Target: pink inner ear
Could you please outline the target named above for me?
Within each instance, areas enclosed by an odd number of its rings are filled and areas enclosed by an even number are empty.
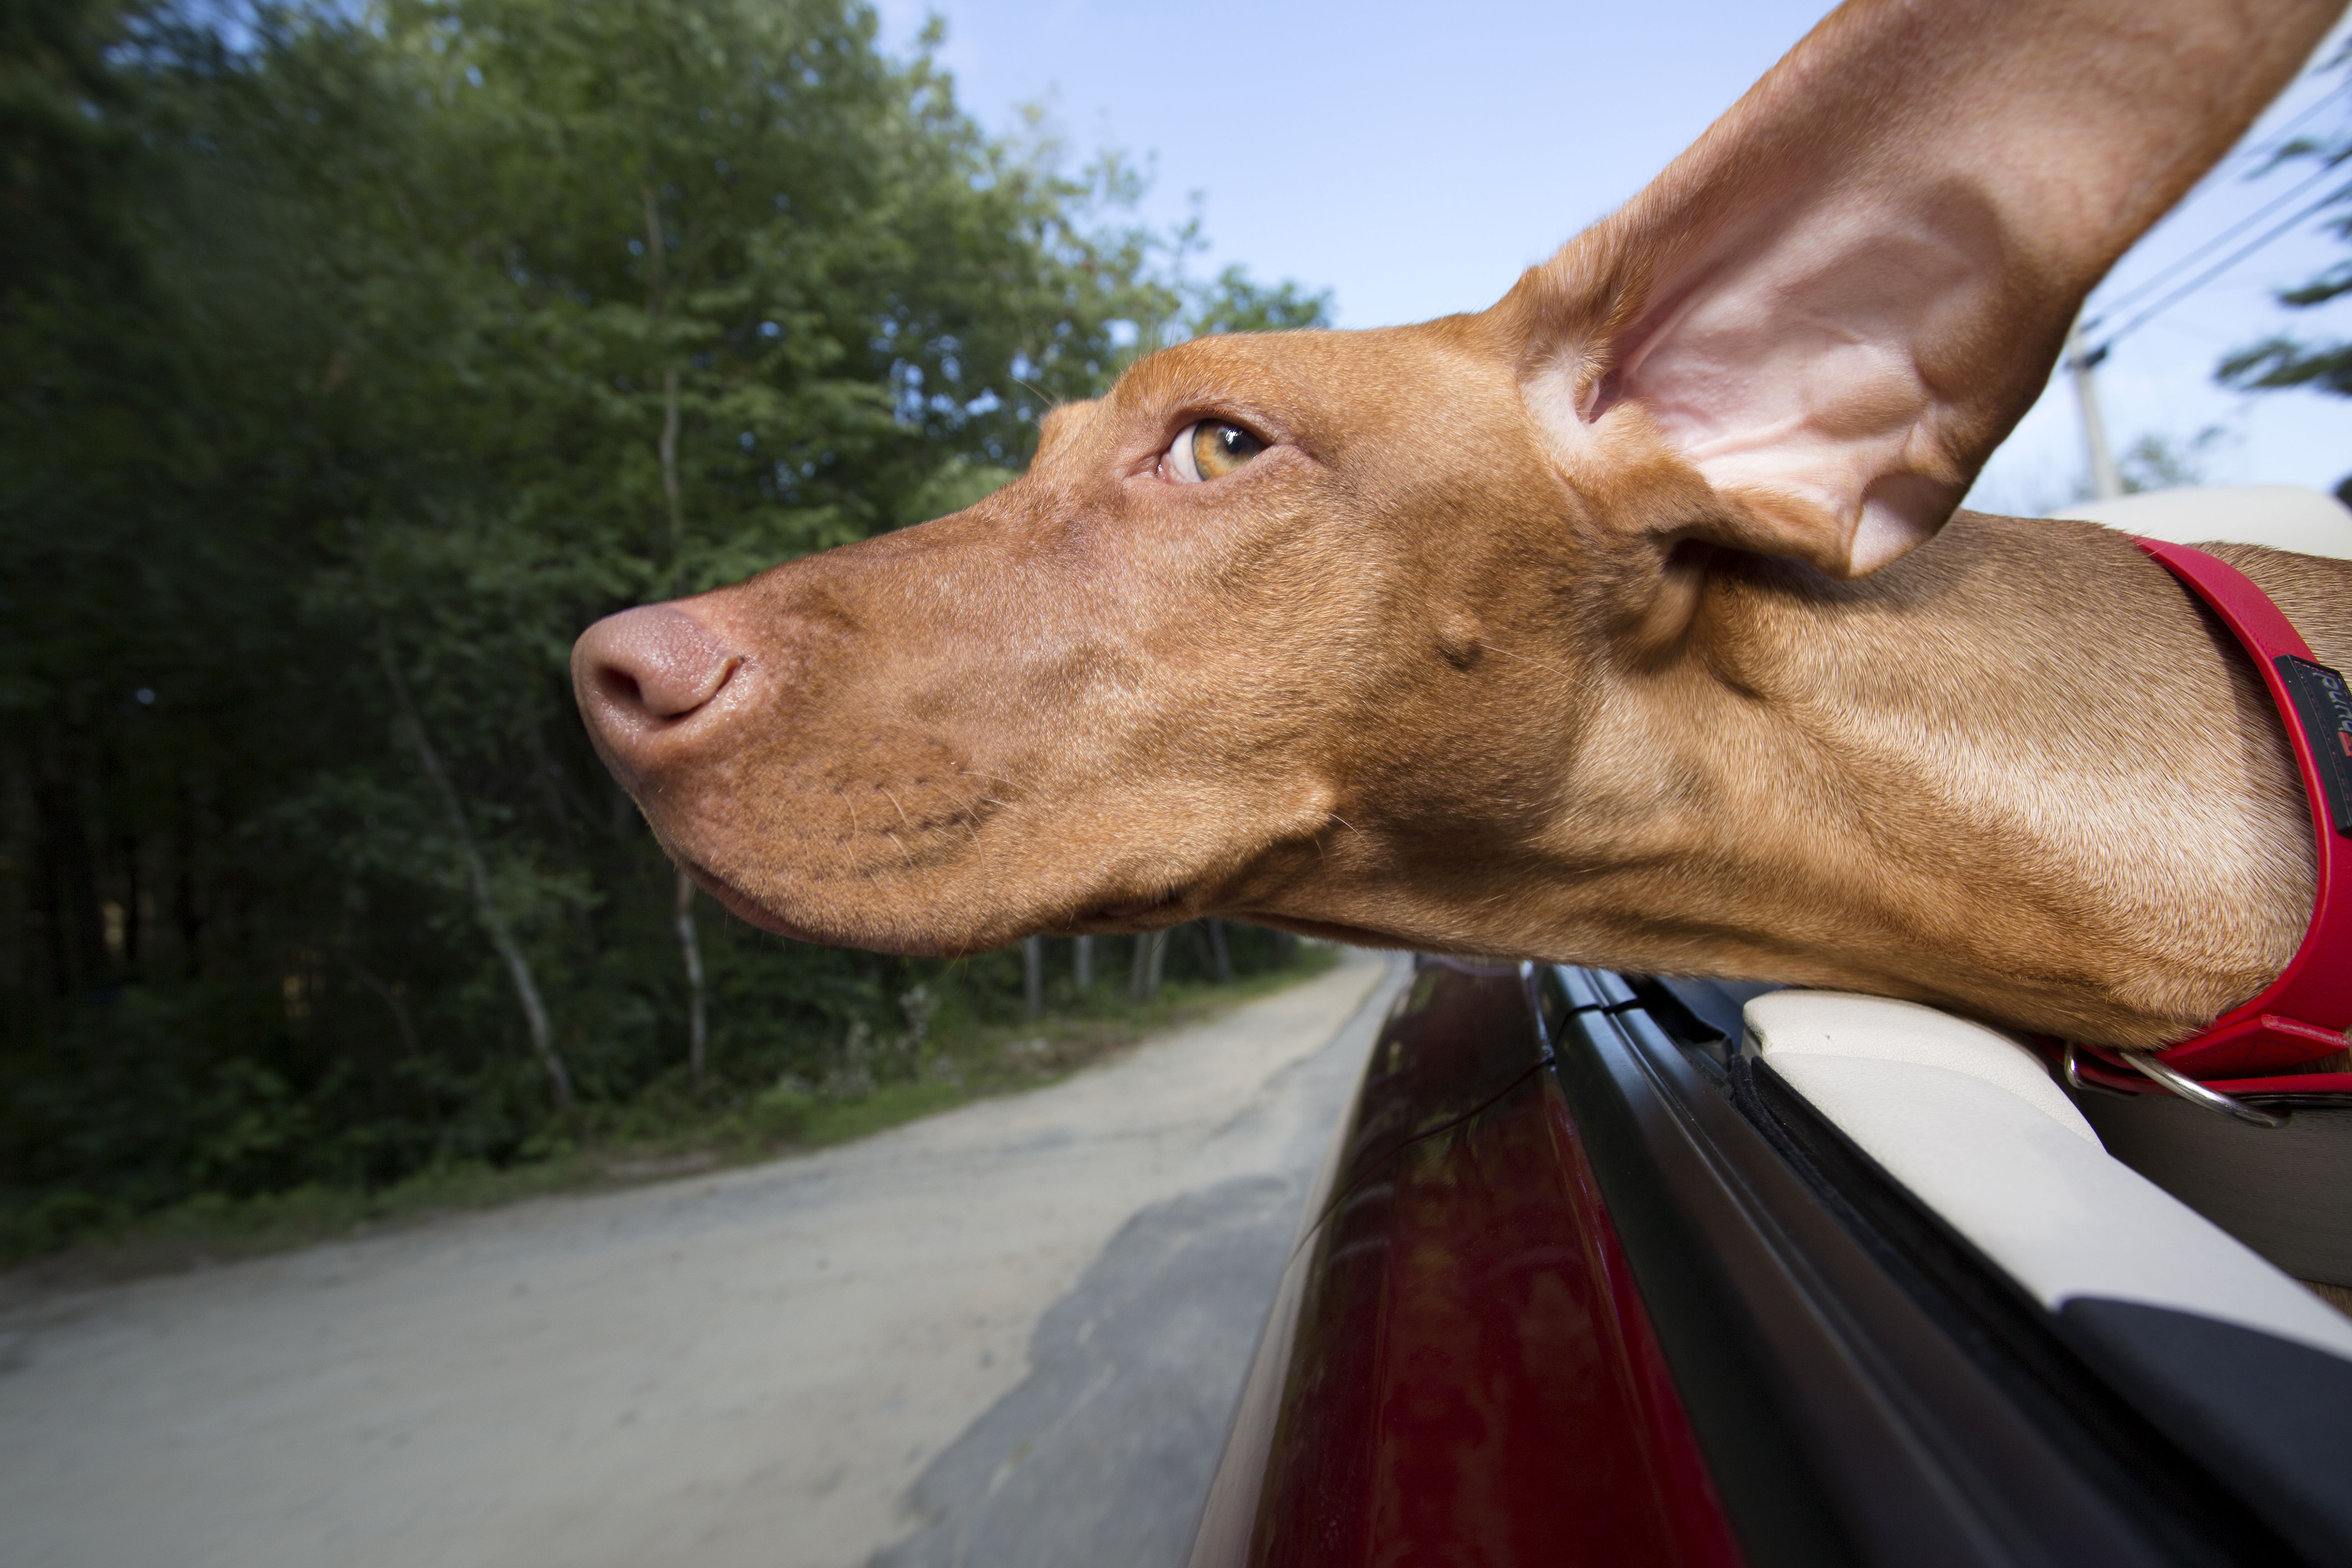
[[[1847,0],[1641,195],[1523,279],[1500,317],[1522,345],[1522,384],[1532,411],[1565,453],[1595,455],[1606,426],[1659,434],[1730,504],[1690,526],[1850,575],[1883,564],[1938,528],[1976,469],[2038,395],[2080,300],[2117,256],[2210,168],[2306,59],[2344,9],[2336,0],[2002,0],[1983,4]],[[1591,396],[1590,371],[1618,367],[1615,392]],[[1643,408],[1647,421],[1618,415],[1612,403]]]
[[[1951,357],[1993,288],[2000,238],[1980,202],[1938,201],[1914,187],[1895,199],[1829,198],[1774,213],[1769,228],[1714,247],[1716,265],[1675,288],[1620,371],[1618,395],[1641,403],[1664,434],[1720,493],[1753,501],[1785,525],[1821,534],[1808,557],[1846,556],[1856,573],[1895,557],[1935,531],[1958,498],[1957,463],[1939,429],[1948,413],[1928,367]]]

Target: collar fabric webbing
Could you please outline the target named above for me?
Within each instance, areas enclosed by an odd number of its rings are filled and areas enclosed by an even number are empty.
[[[2268,595],[2236,569],[2201,550],[2141,538],[2135,542],[2200,597],[2234,634],[2252,658],[2284,722],[2310,805],[2316,844],[2315,911],[2304,941],[2277,979],[2260,994],[2223,1014],[2210,1027],[2158,1053],[2164,1063],[2200,1080],[2233,1079],[2284,1069],[2342,1050],[2352,1018],[2352,691],[2338,673],[2316,663],[2307,644]],[[2290,1078],[2263,1085],[2275,1090],[2297,1082]]]

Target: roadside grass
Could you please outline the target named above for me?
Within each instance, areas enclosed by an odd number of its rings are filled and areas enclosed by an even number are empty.
[[[786,1157],[864,1138],[976,1100],[1043,1087],[1164,1030],[1197,1022],[1325,973],[1339,961],[1338,950],[1303,943],[1292,963],[1220,985],[1171,981],[1150,1004],[1130,1004],[1121,993],[1125,982],[1098,984],[1085,1012],[1053,1014],[1016,1024],[982,1026],[929,1044],[916,1077],[877,1084],[865,1093],[830,1095],[794,1082],[695,1099],[681,1071],[625,1105],[588,1107],[537,1141],[515,1163],[452,1162],[374,1190],[312,1185],[245,1198],[205,1193],[171,1207],[90,1229],[68,1247],[36,1257],[0,1255],[0,1300],[196,1268],[541,1197],[612,1191]]]

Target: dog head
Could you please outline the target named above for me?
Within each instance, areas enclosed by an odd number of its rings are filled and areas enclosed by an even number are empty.
[[[1547,890],[1562,878],[1655,865],[1676,807],[1676,780],[1643,763],[1623,695],[1724,675],[1706,633],[1709,584],[1725,563],[1772,555],[1828,581],[1875,573],[1932,536],[2043,384],[2080,300],[2116,257],[2229,146],[2316,42],[2334,5],[1864,0],[1835,13],[1652,186],[1481,313],[1391,330],[1197,339],[1139,361],[1102,400],[1054,410],[1029,472],[966,512],[778,567],[743,584],[600,622],[574,650],[577,693],[600,750],[681,866],[745,919],[806,939],[915,953],[975,952],[1034,931],[1141,931],[1213,912],[1360,940],[1565,956]]]

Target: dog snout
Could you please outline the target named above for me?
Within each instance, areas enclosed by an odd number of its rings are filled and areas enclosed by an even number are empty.
[[[679,723],[707,707],[726,687],[744,660],[692,616],[671,605],[660,605],[635,607],[596,622],[576,642],[572,656],[573,679],[582,710],[596,738],[614,752],[626,758],[635,741]]]

